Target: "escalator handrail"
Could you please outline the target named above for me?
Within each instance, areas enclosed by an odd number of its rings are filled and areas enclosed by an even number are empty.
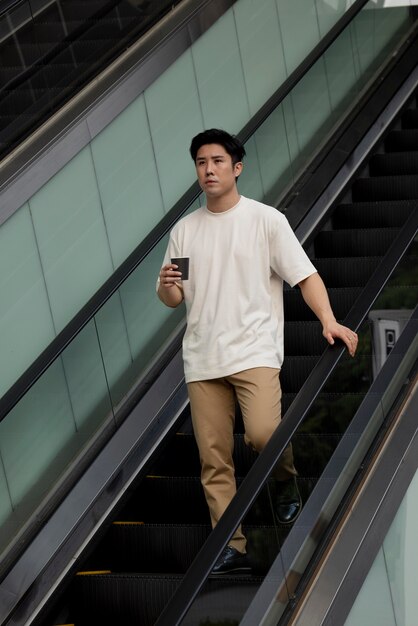
[[[24,4],[27,0],[0,0],[0,17],[7,13],[18,5],[20,4]]]
[[[99,289],[46,348],[25,371],[0,399],[0,422],[4,419],[30,389],[106,303],[145,258],[172,228],[199,196],[201,191],[197,183],[194,183],[159,223],[135,249],[104,284]],[[353,4],[317,45],[245,126],[237,136],[245,143],[298,83],[312,66],[326,51],[368,1],[369,0],[356,0]]]
[[[154,626],[179,626],[210,574],[216,561],[235,530],[251,508],[290,440],[307,415],[310,408],[342,356],[344,349],[341,345],[326,348],[326,349],[289,408],[284,419],[252,466],[233,499],[186,573],[175,593]],[[418,208],[416,208],[401,230],[344,321],[344,324],[357,331],[373,303],[376,299],[393,271],[413,240],[418,229]]]

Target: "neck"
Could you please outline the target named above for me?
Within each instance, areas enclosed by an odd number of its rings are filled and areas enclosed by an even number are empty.
[[[218,213],[227,211],[233,207],[238,203],[240,199],[240,195],[236,189],[226,195],[221,197],[210,197],[206,196],[207,209],[212,212]]]

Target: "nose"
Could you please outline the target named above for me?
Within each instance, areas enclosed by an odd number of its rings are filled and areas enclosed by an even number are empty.
[[[206,176],[209,176],[213,174],[213,164],[211,162],[207,162],[205,170]]]

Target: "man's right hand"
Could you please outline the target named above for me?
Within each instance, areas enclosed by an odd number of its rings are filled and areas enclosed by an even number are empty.
[[[160,286],[169,289],[176,285],[179,286],[177,281],[181,280],[181,272],[177,271],[178,266],[174,264],[167,264],[161,268],[160,273]]]
[[[181,279],[181,272],[178,271],[178,266],[174,264],[167,264],[161,268],[159,276],[160,282],[158,290],[158,296],[163,303],[170,307],[177,307],[183,300],[183,291],[179,282]]]

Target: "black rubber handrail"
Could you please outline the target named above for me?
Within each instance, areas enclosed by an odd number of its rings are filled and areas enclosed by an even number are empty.
[[[175,593],[154,626],[179,626],[190,608],[211,572],[216,561],[235,530],[249,511],[272,472],[284,450],[307,415],[310,408],[339,361],[344,351],[340,341],[338,346],[327,347],[320,359],[289,408],[284,419],[252,466],[233,499],[216,526],[195,558]],[[373,303],[381,292],[390,276],[414,239],[418,229],[418,207],[412,214],[401,230],[382,261],[371,277],[363,291],[345,319],[344,324],[357,331]]]
[[[49,367],[120,287],[144,259],[170,230],[201,193],[200,187],[195,182],[166,215],[74,317],[32,364],[0,399],[0,421],[2,421]],[[369,0],[356,0],[344,15],[324,37],[304,60],[285,81],[245,126],[238,136],[244,142],[253,134],[297,84],[314,63],[320,58],[367,2]]]
[[[2,16],[18,5],[27,3],[27,0],[0,0],[0,17]]]

